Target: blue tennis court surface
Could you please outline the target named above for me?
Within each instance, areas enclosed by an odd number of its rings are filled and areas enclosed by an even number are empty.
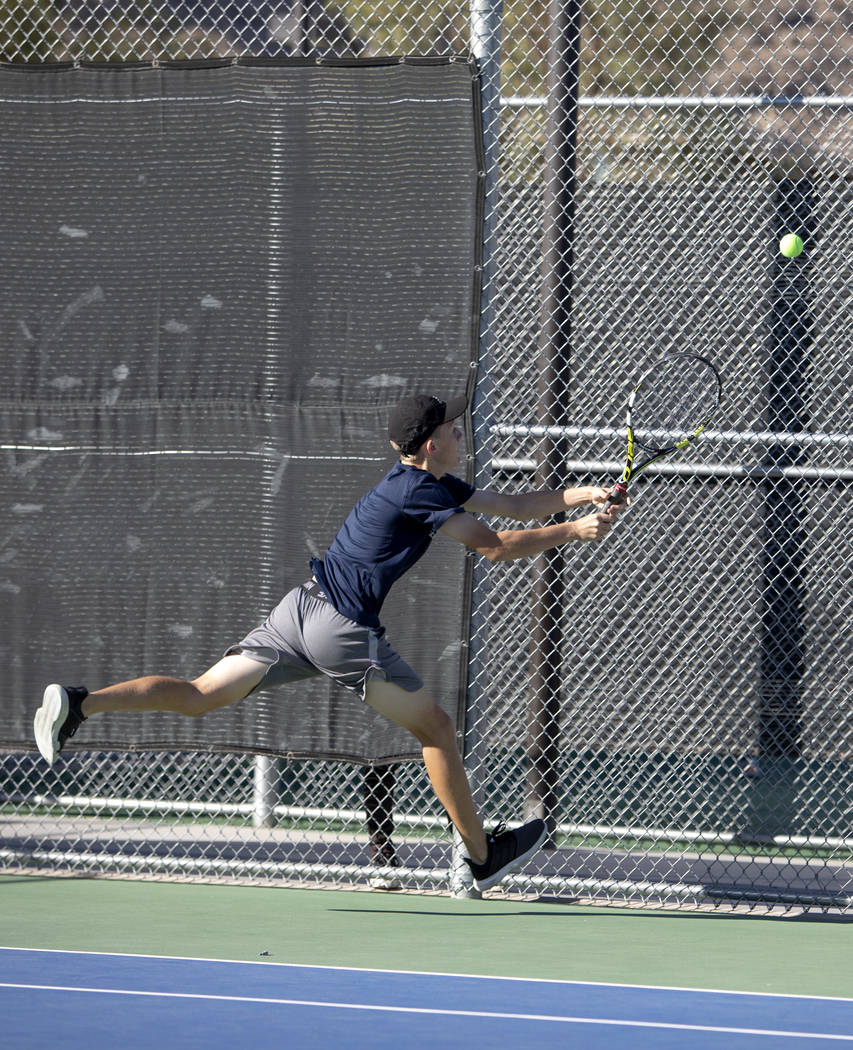
[[[853,1000],[452,975],[162,957],[0,948],[0,998],[4,1046],[14,1050],[77,1050],[205,1048],[371,1048],[466,1048],[504,1043],[529,1050],[556,1046],[642,1050],[736,1048],[813,1047],[853,1043]]]

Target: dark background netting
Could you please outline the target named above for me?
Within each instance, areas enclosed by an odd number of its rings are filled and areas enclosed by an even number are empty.
[[[481,170],[475,71],[461,60],[325,65],[298,62],[82,67],[0,68],[0,138],[3,158],[0,436],[4,498],[0,508],[0,659],[4,678],[0,746],[31,747],[31,717],[47,681],[99,686],[150,672],[194,678],[261,619],[286,589],[308,578],[307,560],[327,546],[350,507],[394,462],[385,434],[388,408],[407,392],[459,393],[471,384],[476,347]],[[101,716],[86,723],[73,744],[90,749],[184,748],[376,759],[414,755],[414,738],[378,718],[348,692],[321,680],[264,694],[196,721],[166,714]],[[459,721],[466,652],[466,564],[463,548],[440,539],[385,605],[390,638]]]
[[[815,176],[803,182],[813,200],[813,235],[821,250],[790,268],[777,251],[779,202],[796,202],[804,192],[785,179],[686,184],[582,185],[578,188],[570,410],[571,422],[591,429],[566,443],[578,483],[610,483],[622,467],[624,402],[633,379],[662,350],[701,352],[724,373],[724,400],[708,433],[669,465],[683,474],[649,473],[634,485],[634,508],[604,544],[561,553],[567,592],[562,650],[566,655],[561,729],[563,749],[611,749],[621,756],[642,753],[718,756],[737,770],[742,758],[760,752],[765,772],[776,758],[850,763],[850,568],[844,521],[851,483],[849,365],[853,344],[844,305],[831,289],[853,278],[843,247],[853,233],[853,196],[848,182]],[[516,712],[529,691],[528,638],[515,629],[520,606],[529,617],[533,566],[494,566],[491,581],[491,637],[513,643],[491,645],[487,656],[493,684],[487,732],[500,746],[525,740]],[[539,305],[539,284],[515,280],[504,285],[496,371],[513,366],[517,380],[495,417],[536,421],[540,363],[528,331]],[[542,199],[526,187],[503,186],[501,272],[529,271],[543,219]],[[593,777],[591,796],[567,793],[567,804],[582,814],[621,803],[620,789],[609,795]],[[495,459],[523,465],[534,444],[520,435],[493,435]],[[722,267],[706,249],[719,229],[739,230],[741,250]],[[530,472],[497,478],[507,488],[527,484]],[[637,252],[646,228],[662,231],[659,239]],[[612,694],[601,687],[609,672],[619,684]],[[613,566],[626,574],[622,587],[613,585]],[[843,775],[827,766],[830,780]]]

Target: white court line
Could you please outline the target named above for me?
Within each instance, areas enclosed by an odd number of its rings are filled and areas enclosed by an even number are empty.
[[[242,1003],[410,1014],[558,1023],[595,1025],[717,1033],[729,1035],[737,1034],[789,1038],[804,1038],[853,1042],[853,1036],[823,1033],[702,1025],[696,1025],[621,1019],[531,1014],[485,1011],[466,1011],[460,1010],[290,999],[132,990],[25,984],[0,982],[0,987],[33,991],[65,992]]]
[[[622,982],[585,981],[570,979],[507,976],[438,971],[419,971],[319,964],[230,959],[224,958],[171,956],[144,953],[102,952],[68,949],[38,948],[0,945],[0,952],[10,951],[117,958],[124,958],[255,966],[267,968],[310,969],[335,972],[470,979],[479,981],[554,984],[582,987],[684,992],[702,995],[713,995],[853,1003],[853,997],[827,996],[794,993],[766,992],[663,985],[650,985]]]

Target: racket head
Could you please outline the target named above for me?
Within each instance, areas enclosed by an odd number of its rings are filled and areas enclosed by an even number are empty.
[[[711,419],[719,406],[722,395],[722,384],[718,371],[708,359],[693,353],[671,353],[662,357],[646,371],[629,396],[626,420],[631,441],[646,451],[655,454],[663,454],[681,446],[698,435]]]

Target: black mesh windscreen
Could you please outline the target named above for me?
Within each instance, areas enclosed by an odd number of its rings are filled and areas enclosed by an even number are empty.
[[[0,151],[3,156],[0,439],[4,498],[0,504],[0,657],[5,682],[0,709],[0,747],[32,747],[31,722],[46,682],[98,687],[147,673],[195,678],[262,619],[286,590],[308,579],[308,558],[327,547],[352,504],[394,464],[385,432],[388,409],[404,394],[422,390],[449,397],[471,387],[476,347],[482,182],[476,71],[464,60],[319,64],[306,62],[178,64],[161,67],[1,67],[0,72]],[[420,754],[413,737],[373,714],[355,695],[320,679],[266,693],[196,720],[163,713],[100,716],[85,723],[72,744],[89,749],[175,748],[250,751],[377,760]],[[438,537],[431,551],[390,596],[383,615],[392,645],[415,667],[449,712],[461,719],[468,595],[464,548]]]

